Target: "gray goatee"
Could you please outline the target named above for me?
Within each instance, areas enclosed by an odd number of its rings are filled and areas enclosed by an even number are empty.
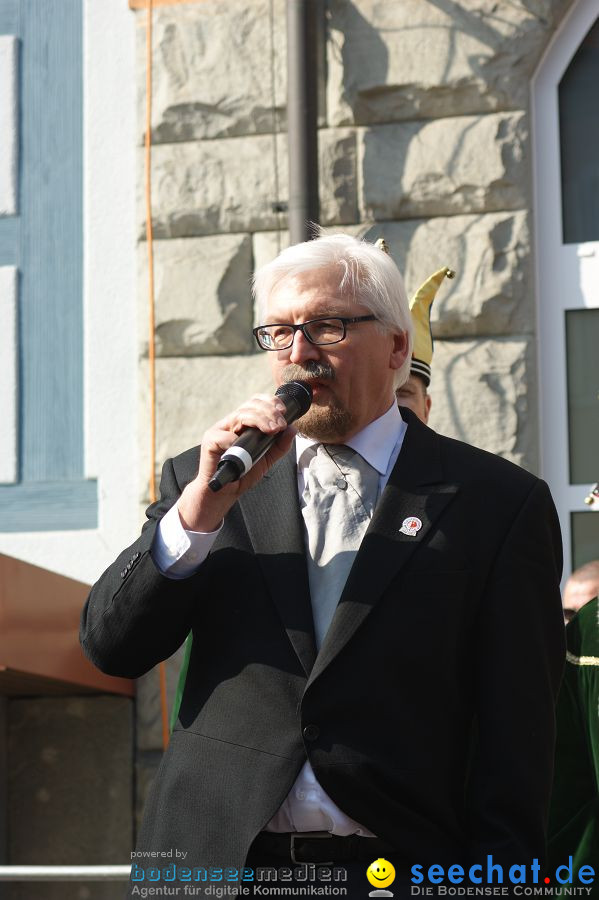
[[[338,402],[332,394],[330,401],[326,406],[313,403],[309,410],[293,424],[301,434],[324,443],[342,443],[344,438],[353,428],[354,418],[352,413]],[[335,370],[328,364],[308,360],[304,365],[290,364],[282,370],[282,381],[302,380],[335,381]]]

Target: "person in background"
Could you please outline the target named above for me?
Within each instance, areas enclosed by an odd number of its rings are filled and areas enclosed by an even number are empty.
[[[571,856],[574,873],[584,865],[593,866],[595,873],[589,897],[599,897],[599,609],[597,597],[599,593],[599,559],[579,567],[567,580],[563,597],[564,616],[567,622],[566,631],[567,648],[566,667],[557,705],[557,733],[554,780],[549,823],[549,859],[551,867],[567,864]]]
[[[432,399],[427,390],[428,384],[423,376],[411,372],[407,382],[400,388],[396,391],[396,395],[398,406],[411,409],[424,424],[428,424],[429,416],[432,403]]]
[[[455,273],[447,267],[443,267],[432,275],[423,283],[410,302],[410,311],[414,328],[414,343],[409,376],[406,382],[396,390],[396,397],[399,407],[406,407],[412,410],[424,424],[428,424],[432,400],[428,393],[431,377],[431,367],[434,347],[430,321],[432,304],[437,292],[445,277],[451,279],[455,277]],[[379,246],[387,252],[385,241],[378,241]]]
[[[587,603],[599,594],[599,560],[593,560],[575,570],[567,580],[564,591],[562,605],[563,605],[565,622],[569,622]]]

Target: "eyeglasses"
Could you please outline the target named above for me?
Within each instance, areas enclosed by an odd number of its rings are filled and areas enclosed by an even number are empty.
[[[376,315],[365,315],[356,317],[320,317],[297,325],[276,323],[268,325],[259,326],[252,331],[260,348],[264,350],[273,351],[285,350],[292,346],[296,331],[300,331],[309,342],[316,345],[329,345],[343,341],[346,336],[346,325],[369,321],[376,321]]]

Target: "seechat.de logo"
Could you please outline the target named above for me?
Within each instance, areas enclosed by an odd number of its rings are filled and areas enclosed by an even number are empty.
[[[573,865],[573,856],[568,856],[568,862],[545,874],[541,872],[540,861],[536,858],[528,865],[523,864],[505,865],[494,862],[492,855],[487,855],[485,863],[476,863],[468,867],[456,864],[445,867],[436,863],[428,866],[416,865],[411,866],[411,884],[417,886],[423,886],[418,889],[412,888],[412,895],[432,893],[431,886],[460,885],[511,886],[516,896],[527,895],[526,885],[541,885],[544,895],[550,896],[553,889],[557,892],[566,886],[571,886],[571,891],[584,890],[595,882],[595,869],[590,865],[582,865],[575,871]],[[448,896],[453,896],[451,888],[445,888],[444,893]],[[541,893],[540,887],[535,893]]]

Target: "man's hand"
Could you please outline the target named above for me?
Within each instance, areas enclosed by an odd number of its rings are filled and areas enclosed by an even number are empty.
[[[296,432],[294,428],[288,426],[284,418],[285,406],[281,400],[275,396],[261,394],[254,396],[236,410],[219,421],[204,434],[201,445],[201,453],[198,475],[184,490],[177,504],[183,528],[192,531],[209,532],[217,529],[228,511],[234,504],[240,495],[253,486],[261,479],[271,466],[289,451]],[[238,481],[227,485],[215,494],[208,486],[222,455],[234,442],[244,427],[255,427],[265,434],[281,433],[266,454]]]

